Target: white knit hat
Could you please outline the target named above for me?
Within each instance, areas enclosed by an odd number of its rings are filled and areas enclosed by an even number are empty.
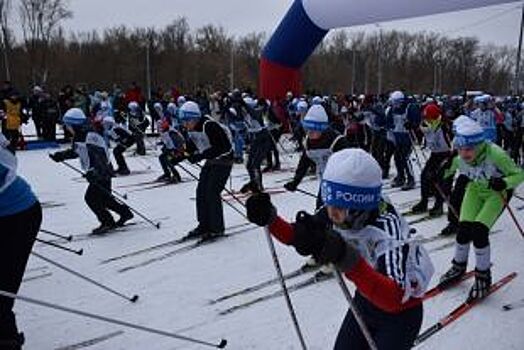
[[[455,125],[455,133],[454,146],[458,148],[463,147],[474,146],[485,141],[485,137],[483,128],[477,122],[470,118],[466,118],[468,119],[463,119]]]
[[[199,107],[196,103],[192,101],[188,101],[183,104],[180,109],[180,118],[183,120],[200,119],[202,114]]]
[[[312,131],[323,131],[327,129],[329,125],[329,121],[328,116],[324,108],[320,105],[313,105],[308,111],[303,120],[302,124],[305,130]]]
[[[322,177],[321,192],[323,200],[326,205],[342,208],[361,210],[371,210],[377,208],[381,199],[382,171],[376,160],[369,154],[363,150],[354,148],[342,150],[333,154],[329,159]]]
[[[87,124],[87,118],[85,114],[81,109],[77,108],[72,108],[68,110],[67,110],[63,117],[63,123],[68,126],[81,126]]]

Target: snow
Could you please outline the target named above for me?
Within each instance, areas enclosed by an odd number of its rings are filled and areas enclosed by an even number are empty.
[[[211,305],[209,301],[276,276],[263,230],[255,226],[241,234],[122,273],[118,270],[176,250],[179,246],[167,247],[102,265],[103,260],[181,237],[196,225],[194,196],[196,183],[181,171],[185,183],[143,191],[123,186],[153,179],[160,175],[160,167],[152,151],[148,157],[128,157],[130,168],[141,173],[113,180],[113,188],[129,194],[129,204],[155,220],[163,219],[161,229],[157,230],[136,216],[133,221],[141,223],[124,231],[99,238],[83,240],[65,244],[74,249],[84,248],[84,255],[80,257],[37,243],[33,251],[69,267],[129,296],[140,294],[140,300],[134,304],[75,277],[31,255],[25,278],[52,273],[48,276],[27,281],[22,284],[20,294],[54,303],[215,343],[225,337],[229,343],[228,349],[300,349],[283,297],[275,298],[223,316],[218,315],[221,310],[278,290],[280,285],[274,284],[256,292]],[[17,301],[15,309],[20,329],[24,331],[27,340],[24,349],[76,349],[68,346],[113,333],[117,335],[84,348],[91,349],[144,349],[153,350],[198,349],[202,346],[84,318]],[[519,277],[460,319],[421,345],[419,349],[524,349],[524,308],[504,313],[501,306],[524,296],[524,277]],[[97,225],[96,219],[82,200],[86,185],[72,170],[48,160],[47,151],[18,152],[20,173],[28,180],[42,202],[60,203],[65,205],[45,208],[42,228],[68,235],[86,234]],[[336,281],[329,280],[292,293],[291,297],[309,349],[331,349],[348,305]],[[524,244],[508,214],[504,213],[494,228],[504,230],[491,238],[494,281],[512,271],[524,274],[522,259]],[[424,329],[464,300],[472,280],[425,303]],[[315,200],[297,192],[274,195],[273,200],[280,214],[291,219],[299,209],[313,210]],[[305,261],[293,250],[276,242],[277,251],[285,273],[297,268]],[[437,269],[433,282],[449,267],[453,251],[452,247],[430,253]],[[446,225],[445,217],[414,225],[423,236],[434,236]],[[283,186],[281,180],[292,177],[291,171],[264,175],[265,187]],[[394,192],[389,196],[396,205],[417,199],[418,189],[404,193]],[[246,180],[246,169],[240,165],[235,165],[231,186],[237,190]],[[227,226],[244,223],[244,219],[227,206],[223,206]],[[289,167],[297,163],[299,157],[282,155],[283,167]],[[301,188],[316,193],[318,182],[302,183]],[[428,244],[429,251],[451,241],[445,239]],[[524,204],[515,198],[511,204],[515,209]],[[185,163],[188,169],[198,174],[198,168]],[[287,282],[292,284],[307,278],[302,276]],[[516,211],[518,219],[524,223],[522,212]],[[53,239],[42,234],[41,239]],[[470,256],[470,268],[475,259]]]

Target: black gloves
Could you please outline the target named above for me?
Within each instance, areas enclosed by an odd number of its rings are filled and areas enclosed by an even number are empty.
[[[271,200],[269,194],[265,193],[258,193],[251,196],[246,202],[246,207],[248,220],[253,223],[259,226],[267,226],[271,224],[275,219],[277,215],[276,208],[272,205]]]
[[[187,157],[187,159],[188,161],[193,164],[197,163],[204,159],[204,156],[201,154],[192,154]]]
[[[49,154],[49,157],[54,161],[58,163],[63,161],[65,160],[61,152],[55,152],[57,153],[53,153]]]
[[[293,180],[289,182],[288,181],[285,185],[284,183],[284,188],[288,191],[292,192],[296,191],[297,187],[298,187],[298,183],[294,180]]]
[[[298,253],[305,256],[312,255],[316,261],[322,264],[331,263],[335,264],[338,268],[344,271],[352,269],[361,257],[358,251],[352,244],[348,243],[337,233],[327,227],[325,223],[319,222],[317,218],[304,212],[297,213],[297,220],[295,224],[295,235],[292,243],[295,247]]]
[[[499,192],[503,191],[507,189],[507,185],[503,178],[496,178],[494,177],[489,180],[489,188],[494,190],[495,191]]]
[[[88,172],[84,174],[84,176],[89,183],[96,183],[99,178],[95,172],[93,171],[88,171]]]

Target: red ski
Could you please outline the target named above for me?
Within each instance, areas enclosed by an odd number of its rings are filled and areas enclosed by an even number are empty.
[[[460,279],[444,288],[439,287],[438,285],[432,289],[428,290],[422,299],[425,301],[434,297],[446,291],[451,288],[468,279],[474,277],[474,270],[473,270],[466,272]]]
[[[485,298],[481,299],[476,299],[469,302],[465,302],[461,304],[455,309],[448,314],[433,325],[420,334],[414,343],[414,347],[420,344],[453,322],[458,319],[475,306],[482,302]],[[513,272],[503,278],[492,285],[488,294],[488,296],[495,292],[513,280],[517,276],[517,272]]]

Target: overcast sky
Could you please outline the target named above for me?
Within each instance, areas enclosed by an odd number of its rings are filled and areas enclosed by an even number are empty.
[[[163,27],[179,16],[186,17],[192,29],[208,24],[222,25],[231,34],[238,35],[254,32],[264,32],[271,33],[280,21],[292,2],[292,0],[173,0],[70,0],[71,9],[74,13],[74,18],[64,23],[66,30],[81,31],[106,28],[124,24],[128,26],[150,26]],[[515,3],[473,10],[381,24],[381,28],[415,31],[435,31],[455,37],[460,36],[476,36],[484,43],[495,43],[501,45],[517,46],[521,13],[519,2]],[[350,29],[371,32],[377,31],[377,26],[371,25]]]

